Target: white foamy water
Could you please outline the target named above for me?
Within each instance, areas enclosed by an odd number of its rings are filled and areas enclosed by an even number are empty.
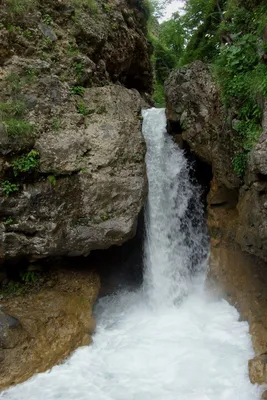
[[[165,133],[165,111],[153,109],[144,112],[143,132],[148,146],[147,161],[149,184],[149,196],[146,212],[145,274],[143,287],[135,292],[121,292],[116,295],[101,299],[96,307],[97,327],[93,345],[79,349],[64,364],[55,367],[49,372],[37,375],[28,381],[0,394],[0,398],[8,400],[197,400],[255,400],[260,398],[259,388],[250,384],[247,369],[247,361],[253,354],[247,323],[238,321],[239,316],[236,310],[225,301],[212,301],[204,290],[204,268],[207,252],[207,242],[197,190],[190,184],[187,164],[183,154]]]

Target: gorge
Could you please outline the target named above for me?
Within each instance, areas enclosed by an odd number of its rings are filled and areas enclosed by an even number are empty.
[[[266,151],[267,119],[267,9],[263,0],[185,0],[183,13],[176,13],[167,21],[159,23],[161,3],[145,0],[3,0],[0,9],[0,361],[0,399],[44,399],[155,400],[226,400],[267,398],[267,294],[266,290],[267,278],[267,164]]]
[[[207,263],[208,244],[203,222],[203,211],[198,199],[198,191],[190,182],[188,172],[189,167],[183,153],[167,134],[166,129],[165,109],[152,109],[144,112],[143,130],[147,145],[147,165],[149,185],[149,192],[145,215],[146,229],[144,285],[135,291],[122,290],[112,296],[102,298],[96,306],[97,329],[92,346],[77,350],[72,357],[62,365],[53,368],[50,372],[38,375],[23,384],[2,393],[1,398],[8,399],[85,399],[89,396],[99,399],[145,399],[149,398],[173,400],[178,396],[180,400],[201,399],[232,399],[240,397],[250,400],[259,398],[259,389],[248,381],[246,361],[253,353],[248,332],[247,323],[238,321],[238,312],[223,300],[213,300],[204,290],[204,282]],[[189,211],[191,201],[196,205],[195,212]]]

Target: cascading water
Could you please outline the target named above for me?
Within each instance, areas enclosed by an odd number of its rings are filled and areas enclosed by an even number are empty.
[[[203,218],[202,208],[199,199],[199,189],[190,182],[187,162],[182,152],[175,144],[170,136],[165,132],[166,118],[164,109],[156,109],[143,112],[144,119],[143,132],[147,145],[147,153],[146,160],[149,184],[149,193],[145,216],[146,230],[145,255],[145,273],[144,286],[154,309],[161,305],[173,306],[182,299],[188,292],[191,276],[203,269],[203,262],[207,253],[208,243]]]
[[[143,130],[148,149],[147,164],[149,183],[149,197],[146,213],[145,274],[143,288],[130,292],[124,291],[100,300],[96,308],[97,329],[92,346],[80,348],[63,364],[55,367],[49,372],[37,375],[28,381],[0,394],[1,398],[8,400],[166,400],[255,400],[260,398],[260,389],[250,384],[247,373],[247,360],[253,355],[247,323],[238,321],[238,312],[225,301],[213,301],[205,294],[203,282],[204,275],[203,266],[207,251],[207,238],[203,227],[201,207],[198,202],[197,190],[189,182],[187,163],[182,153],[165,132],[166,121],[164,110],[152,109],[144,112]]]

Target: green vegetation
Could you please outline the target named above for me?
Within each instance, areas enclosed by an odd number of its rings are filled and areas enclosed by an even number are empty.
[[[8,5],[8,9],[10,13],[19,15],[29,11],[33,8],[35,4],[35,0],[7,0]]]
[[[110,218],[109,214],[107,213],[109,212],[105,212],[101,217],[102,221],[104,222],[109,220]]]
[[[58,118],[54,118],[53,120],[52,118],[51,127],[53,131],[57,131],[60,130],[61,126],[62,128],[62,121]]]
[[[7,227],[8,226],[14,223],[14,219],[13,221],[12,217],[9,217],[5,219],[4,223]]]
[[[31,150],[27,155],[23,155],[13,160],[12,164],[14,175],[17,176],[21,173],[27,173],[31,172],[38,167],[39,163],[39,152],[35,150]]]
[[[8,180],[6,180],[2,182],[1,187],[6,197],[8,198],[10,194],[17,192],[19,190],[19,186],[17,184],[13,183]]]
[[[235,154],[233,158],[233,167],[238,176],[242,177],[245,171],[247,162],[250,152],[262,131],[262,121],[264,100],[267,96],[267,6],[264,0],[185,0],[185,14],[175,13],[171,19],[159,25],[151,23],[151,16],[148,24],[152,43],[154,48],[153,61],[155,74],[154,99],[158,106],[164,105],[164,97],[163,84],[170,71],[174,68],[182,66],[196,60],[202,60],[210,65],[215,78],[221,89],[222,101],[226,109],[231,109],[233,130],[233,146]]]
[[[3,118],[7,116],[20,117],[25,113],[26,109],[26,105],[24,101],[20,100],[10,100],[6,102],[4,102],[0,101],[0,112]]]
[[[52,25],[53,23],[53,21],[50,15],[46,14],[45,14],[43,18],[44,23],[47,25]]]
[[[28,135],[32,133],[35,127],[31,124],[29,122],[13,118],[7,120],[3,121],[6,128],[7,132],[10,137],[24,136]]]
[[[85,88],[81,86],[73,86],[70,91],[71,94],[76,95],[83,96],[85,91]]]
[[[83,75],[84,71],[84,65],[82,61],[76,61],[73,63],[73,67],[76,75],[78,79]]]
[[[52,186],[55,186],[56,184],[56,177],[53,175],[49,175],[48,178],[48,180]]]
[[[37,272],[35,271],[27,271],[23,273],[22,272],[21,277],[22,281],[26,284],[31,283],[36,283],[38,279]]]
[[[5,79],[8,84],[11,93],[10,94],[9,99],[5,102],[0,100],[0,120],[4,125],[6,129],[7,135],[11,138],[30,136],[34,131],[34,125],[29,122],[24,120],[25,115],[27,112],[27,105],[25,101],[21,96],[20,91],[23,86],[28,83],[32,82],[36,75],[34,70],[31,68],[25,68],[23,78],[16,73],[11,73],[6,76]]]
[[[95,0],[71,0],[72,5],[77,8],[83,7],[89,9],[91,12],[96,13],[97,11],[97,4]]]
[[[92,112],[93,111],[89,110],[83,102],[79,102],[76,107],[77,107],[77,109],[78,113],[79,113],[85,116],[91,114]]]

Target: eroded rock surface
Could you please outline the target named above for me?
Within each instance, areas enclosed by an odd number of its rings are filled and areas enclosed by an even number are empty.
[[[14,258],[24,256],[34,259],[55,255],[66,255],[71,256],[88,255],[92,249],[107,248],[112,245],[119,245],[135,235],[137,217],[143,205],[146,194],[145,146],[141,131],[141,123],[138,117],[141,107],[141,98],[137,91],[125,89],[123,86],[111,85],[106,87],[86,89],[82,99],[89,115],[82,115],[77,112],[75,102],[68,102],[58,105],[61,113],[62,125],[56,132],[49,128],[35,140],[35,149],[39,152],[40,161],[38,169],[30,180],[26,179],[18,193],[8,197],[1,195],[0,211],[3,216],[13,219],[11,224],[2,223],[0,240],[1,244],[1,253],[4,258]],[[66,92],[64,86],[58,90],[59,97],[64,99]],[[37,110],[35,118],[39,115]]]
[[[53,284],[44,285],[37,293],[31,293],[1,301],[0,320],[0,389],[24,381],[36,373],[45,371],[68,356],[74,350],[79,346],[87,345],[92,341],[91,336],[95,327],[95,322],[92,316],[92,308],[98,293],[100,284],[98,276],[92,272],[71,269],[54,272]]]
[[[263,132],[250,158],[243,182],[235,175],[232,160],[234,155],[233,140],[235,134],[233,128],[234,120],[230,110],[224,110],[220,102],[218,89],[213,81],[208,68],[201,62],[195,62],[190,66],[173,72],[166,83],[167,109],[167,117],[169,121],[169,130],[176,140],[192,152],[199,158],[211,166],[213,175],[207,200],[208,204],[208,223],[211,240],[211,253],[208,286],[224,297],[239,310],[243,319],[248,320],[256,358],[249,363],[250,377],[253,383],[267,384],[266,364],[267,340],[267,324],[266,320],[267,304],[266,288],[267,278],[266,269],[267,252],[267,105],[265,109],[263,124]]]
[[[213,178],[208,198],[209,206],[209,223],[211,236],[218,241],[222,237],[233,240],[240,245],[242,250],[255,255],[267,261],[267,151],[267,105],[265,109],[263,124],[263,132],[250,158],[244,182],[240,180],[234,172],[232,159],[234,155],[233,143],[235,134],[232,128],[234,121],[230,111],[224,110],[219,99],[219,91],[212,79],[209,69],[201,62],[195,62],[190,66],[173,72],[166,82],[167,116],[171,133],[179,136],[189,145],[190,150],[212,167]]]
[[[32,260],[57,255],[71,256],[88,255],[92,249],[100,249],[121,244],[134,236],[138,214],[143,206],[146,193],[145,146],[141,133],[140,110],[144,102],[139,93],[147,100],[152,90],[151,48],[147,38],[148,9],[144,1],[136,2],[129,0],[55,1],[29,0],[23,6],[12,1],[3,0],[0,10],[1,27],[0,74],[1,118],[0,131],[0,261],[24,257]]]
[[[240,182],[238,177],[233,173],[231,159],[232,153],[231,142],[229,139],[230,132],[224,122],[224,114],[219,99],[219,93],[208,68],[203,62],[197,61],[187,67],[182,68],[171,73],[165,84],[166,102],[166,112],[172,134],[181,136],[195,154],[204,161],[212,165],[214,175],[228,188],[238,187]]]
[[[267,261],[267,105],[266,103],[265,108],[263,124],[263,132],[259,139],[257,144],[250,158],[247,173],[245,177],[245,183],[240,192],[238,207],[239,216],[239,223],[237,231],[237,241],[243,250],[254,254]]]

